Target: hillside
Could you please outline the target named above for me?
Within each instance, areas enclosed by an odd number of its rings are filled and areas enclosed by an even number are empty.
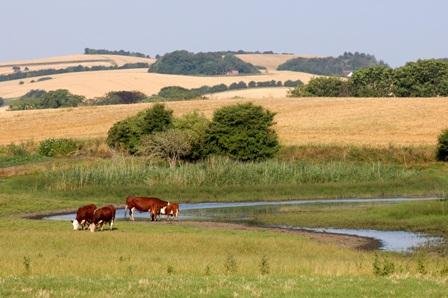
[[[376,146],[403,145],[434,145],[441,130],[445,128],[448,121],[448,98],[418,99],[342,99],[312,99],[276,98],[274,99],[225,99],[172,102],[166,103],[177,115],[196,110],[203,112],[210,118],[215,108],[239,102],[250,101],[263,106],[277,113],[275,121],[282,144],[295,145],[312,143],[335,144],[363,144]],[[135,114],[149,106],[149,104],[135,104],[131,105],[100,106],[63,109],[24,111],[13,112],[0,110],[0,116],[3,132],[0,136],[0,144],[30,140],[39,140],[51,137],[93,138],[104,137],[114,122]]]
[[[313,77],[313,75],[302,73],[285,71],[279,72],[278,71],[265,74],[241,76],[218,76],[206,77],[194,76],[172,75],[148,73],[146,69],[131,69],[129,70],[119,70],[101,71],[83,72],[52,75],[52,79],[46,81],[31,83],[31,80],[36,80],[40,77],[12,81],[0,82],[0,97],[7,98],[15,98],[23,95],[32,89],[54,90],[57,89],[67,89],[75,94],[83,95],[89,98],[102,96],[109,91],[128,90],[137,90],[149,95],[157,93],[161,88],[169,86],[179,86],[187,88],[196,88],[205,85],[210,86],[223,83],[227,85],[236,82],[243,81],[247,83],[251,81],[267,81],[274,80],[278,81],[295,80],[300,80],[306,83]],[[19,81],[26,82],[20,86]]]
[[[308,55],[283,54],[238,54],[237,57],[246,62],[257,66],[261,66],[265,67],[269,71],[275,71],[278,67],[280,65],[291,59],[302,57],[300,58],[318,58],[318,56]]]
[[[155,59],[149,58],[142,58],[129,56],[109,55],[67,55],[65,56],[60,56],[37,59],[17,61],[7,62],[0,62],[0,74],[8,74],[14,72],[13,67],[16,66],[21,68],[22,70],[26,67],[30,70],[52,69],[57,69],[80,65],[89,67],[94,66],[112,66],[114,65],[121,66],[128,63],[135,63],[142,62],[151,64],[155,62]]]

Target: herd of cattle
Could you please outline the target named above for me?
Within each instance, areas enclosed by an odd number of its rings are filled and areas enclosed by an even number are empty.
[[[164,215],[170,218],[177,218],[179,214],[179,204],[175,203],[171,203],[154,197],[138,197],[130,196],[126,198],[125,213],[125,218],[128,212],[132,221],[136,220],[134,216],[136,211],[143,212],[149,212],[152,221],[157,221],[159,216]],[[81,207],[77,210],[76,219],[72,221],[74,231],[75,230],[83,230],[88,228],[92,233],[99,227],[102,231],[105,224],[109,224],[111,231],[115,221],[116,209],[114,206],[110,205],[99,208],[94,204],[91,204]]]

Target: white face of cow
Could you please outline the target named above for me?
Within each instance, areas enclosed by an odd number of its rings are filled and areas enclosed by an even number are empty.
[[[89,225],[89,229],[91,232],[95,232],[96,228],[96,225],[93,223]]]
[[[160,214],[165,215],[166,213],[166,206],[160,209]]]
[[[74,230],[79,230],[80,226],[81,227],[78,221],[76,219],[72,221],[73,229]]]

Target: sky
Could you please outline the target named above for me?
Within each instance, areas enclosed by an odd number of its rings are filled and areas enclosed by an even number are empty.
[[[446,35],[448,26],[448,0],[377,0],[373,1],[361,0],[309,0],[305,1],[281,0],[228,0],[224,1],[202,0],[52,0],[0,0],[0,61],[20,60],[70,54],[82,53],[84,48],[104,48],[114,50],[121,49],[146,53],[152,56],[180,49],[193,51],[238,50],[257,50],[328,56],[337,56],[346,51],[357,51],[373,54],[394,67],[421,58],[435,58],[448,57],[448,40]]]

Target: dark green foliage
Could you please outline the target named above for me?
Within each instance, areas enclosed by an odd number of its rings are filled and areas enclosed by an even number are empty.
[[[246,83],[242,81],[238,82],[240,83],[232,83],[228,88],[228,90],[234,90],[243,89],[247,89],[248,87]]]
[[[168,109],[162,104],[154,104],[151,108],[147,110],[143,113],[142,122],[142,134],[150,134],[156,132],[160,132],[172,127],[173,117],[173,111]]]
[[[387,97],[392,95],[393,77],[394,72],[391,68],[382,65],[378,65],[361,69],[357,71],[352,75],[351,80],[351,87],[353,96],[362,97]]]
[[[337,57],[309,58],[295,58],[287,61],[279,66],[277,70],[287,70],[311,73],[320,75],[341,76],[365,67],[376,65],[385,65],[385,63],[376,59],[375,56],[356,52],[354,53],[347,52]]]
[[[9,74],[0,75],[0,81],[5,81],[21,79],[39,76],[43,76],[59,74],[77,72],[95,71],[110,70],[123,69],[146,68],[150,67],[148,63],[129,63],[121,66],[105,66],[101,65],[93,66],[89,67],[80,65],[76,66],[73,66],[61,69],[48,69],[34,70],[25,72],[21,72],[21,71]],[[24,82],[22,81],[19,83],[24,84]]]
[[[95,49],[85,48],[84,53],[84,54],[95,55],[114,55],[131,56],[145,58],[150,58],[150,56],[148,55],[142,54],[144,53],[126,51],[122,50],[116,51],[104,49]]]
[[[108,93],[107,93],[105,97],[99,98],[95,100],[93,104],[96,105],[102,105],[123,104],[130,104],[142,102],[148,97],[143,93],[138,91],[113,91]]]
[[[290,87],[294,88],[304,85],[304,83],[302,81],[298,80],[294,81],[292,80],[288,80],[284,82],[284,86],[286,87]]]
[[[0,99],[0,107],[4,106],[5,104],[5,102],[3,98],[1,96]]]
[[[180,117],[175,119],[173,123],[175,128],[179,130],[186,131],[189,135],[189,139],[191,146],[191,152],[184,157],[185,160],[193,161],[201,159],[206,157],[207,153],[206,149],[205,140],[206,132],[210,124],[210,122],[204,115],[199,113],[195,111],[195,112],[188,113]]]
[[[84,97],[82,96],[71,94],[68,90],[62,89],[47,92],[42,90],[32,90],[10,105],[10,110],[18,110],[41,109],[57,108],[72,107],[76,107],[83,103]]]
[[[160,90],[158,94],[158,98],[159,97],[166,100],[180,100],[197,98],[201,96],[201,94],[199,91],[192,89],[187,89],[182,87],[174,86],[168,86],[170,87],[165,87]]]
[[[66,139],[62,138],[58,139],[50,138],[52,139],[47,139],[41,142],[40,142],[38,151],[40,155],[48,157],[66,156],[76,151],[78,147],[77,143],[71,139]]]
[[[235,70],[243,74],[257,73],[259,72],[256,67],[249,63],[243,61],[232,54],[210,53],[197,53],[197,54],[186,51],[174,51],[174,52],[166,54],[157,60],[157,62],[151,65],[149,69],[150,72],[170,74],[199,75],[223,75],[230,71]]]
[[[115,123],[109,130],[106,142],[108,146],[114,149],[127,152],[130,154],[135,154],[138,150],[142,136],[157,132],[163,131],[172,127],[172,111],[166,109],[164,105],[158,104],[154,104],[151,108],[138,114],[137,115]]]
[[[250,103],[229,106],[218,109],[214,114],[213,119],[206,133],[206,144],[210,153],[226,155],[238,160],[245,161],[261,160],[272,157],[278,150],[279,146],[276,132],[272,128],[275,113],[265,110],[260,106],[256,106]]]
[[[333,77],[318,77],[310,80],[308,84],[297,88],[291,91],[290,95],[297,97],[343,97],[350,96],[350,83],[342,79]]]
[[[53,78],[51,77],[43,77],[38,79],[35,81],[40,82],[50,80]]]
[[[109,147],[121,151],[125,151],[131,154],[136,153],[138,149],[141,132],[140,121],[139,121],[141,117],[132,117],[121,121],[117,122],[109,129],[108,134],[106,141]]]
[[[447,129],[443,131],[442,132],[438,138],[438,143],[436,152],[436,156],[437,160],[442,161],[448,161],[448,129]]]
[[[446,96],[448,95],[448,61],[432,60],[420,60],[416,62],[408,62],[405,66],[395,69],[394,74],[394,94],[398,97],[423,97]]]

